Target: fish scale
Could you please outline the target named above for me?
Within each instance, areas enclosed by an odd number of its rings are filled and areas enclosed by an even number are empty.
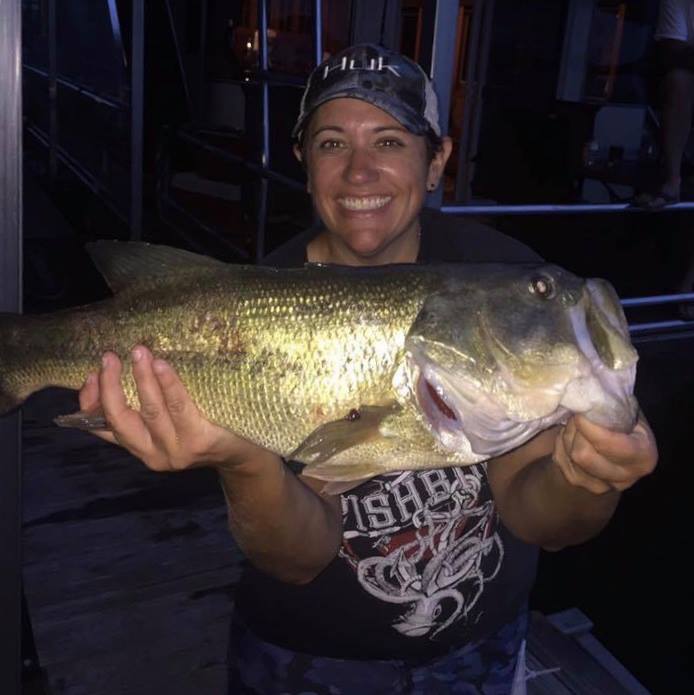
[[[209,419],[266,448],[306,463],[305,473],[330,481],[355,481],[386,471],[476,463],[513,448],[545,428],[566,419],[569,412],[584,412],[600,424],[625,429],[632,425],[636,406],[632,393],[636,359],[618,300],[607,283],[583,280],[555,266],[456,265],[359,268],[312,266],[289,270],[229,265],[177,249],[134,243],[98,242],[88,249],[115,294],[113,299],[44,316],[0,316],[0,413],[18,404],[32,392],[49,385],[79,388],[88,372],[98,367],[104,350],[114,350],[124,359],[123,386],[130,406],[139,407],[129,356],[133,345],[144,344],[175,367],[195,403]],[[60,423],[86,427],[104,426],[102,420],[82,414],[62,418]],[[535,286],[548,290],[538,297]]]
[[[192,285],[179,287],[176,296],[164,295],[159,285],[144,284],[141,292],[108,300],[93,307],[34,319],[38,334],[52,336],[34,349],[73,355],[70,360],[32,359],[30,374],[23,372],[20,380],[32,387],[42,383],[79,389],[88,371],[98,368],[103,349],[112,349],[124,359],[123,386],[130,406],[140,407],[128,357],[134,344],[143,343],[174,366],[201,411],[214,422],[287,456],[317,427],[366,404],[392,400],[391,386],[392,374],[407,331],[425,297],[423,285],[406,276],[381,283],[366,283],[356,291],[349,277],[318,268],[297,275],[289,286],[284,278],[274,281],[272,272],[224,266],[225,277],[199,275]],[[361,326],[356,336],[354,325]]]
[[[259,296],[251,291],[253,306],[243,298],[249,283],[229,286],[229,294],[239,299],[227,307],[228,316],[233,316],[237,332],[236,337],[242,352],[231,369],[225,369],[227,354],[214,361],[219,381],[227,383],[227,400],[224,404],[196,387],[197,379],[187,377],[187,367],[180,358],[171,359],[174,366],[182,368],[184,380],[191,384],[195,399],[208,417],[248,438],[285,455],[291,453],[311,432],[322,424],[342,417],[365,404],[376,404],[392,399],[392,374],[407,332],[424,298],[416,299],[404,284],[393,286],[391,291],[403,298],[397,311],[392,308],[392,300],[386,303],[382,294],[365,292],[354,302],[348,302],[349,287],[336,287],[324,277],[326,271],[319,271],[289,294],[285,286],[271,286]],[[295,298],[299,292],[304,299],[300,305]],[[353,330],[355,324],[361,327],[357,337]],[[216,349],[208,347],[207,353],[212,356]],[[272,321],[272,331],[268,331],[268,321]]]

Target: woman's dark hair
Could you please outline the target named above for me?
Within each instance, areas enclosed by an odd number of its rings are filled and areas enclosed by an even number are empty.
[[[433,132],[430,128],[425,135],[427,158],[427,162],[431,163],[436,154],[442,151],[443,147],[443,142],[442,137]]]

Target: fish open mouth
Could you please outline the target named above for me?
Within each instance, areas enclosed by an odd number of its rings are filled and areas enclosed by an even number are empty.
[[[633,394],[637,355],[629,339],[628,327],[614,289],[605,281],[590,279],[572,286],[572,295],[561,295],[560,302],[538,309],[535,304],[511,321],[501,309],[498,316],[480,311],[475,315],[476,325],[460,331],[445,311],[453,311],[440,297],[428,307],[407,337],[404,368],[394,383],[401,403],[414,401],[419,420],[442,448],[454,453],[456,460],[481,461],[513,450],[536,434],[558,423],[566,422],[572,413],[582,413],[594,423],[615,431],[630,432],[638,415],[638,405]]]
[[[477,398],[474,388],[470,389],[453,388],[434,365],[425,362],[414,369],[414,385],[417,404],[431,431],[445,448],[451,451],[469,450],[470,444],[468,436],[471,424],[474,429],[473,417],[469,416]],[[467,399],[462,390],[470,390]]]
[[[593,422],[616,431],[631,432],[638,417],[638,403],[633,393],[638,355],[629,340],[628,327],[619,306],[619,301],[613,289],[602,280],[588,279],[586,285],[589,302],[586,311],[572,310],[570,316],[578,347],[590,369],[587,375],[568,384],[561,402],[566,407],[576,412],[583,412]]]
[[[440,386],[434,386],[429,379],[420,374],[417,384],[417,393],[419,403],[424,413],[432,424],[439,430],[439,425],[451,429],[461,429],[462,425],[460,418],[453,406],[447,399],[444,389]]]
[[[492,395],[459,372],[454,375],[438,367],[421,354],[416,357],[411,354],[410,371],[418,407],[430,430],[444,448],[481,461],[515,447],[528,437],[529,423],[516,421],[510,418],[501,404],[496,401]]]

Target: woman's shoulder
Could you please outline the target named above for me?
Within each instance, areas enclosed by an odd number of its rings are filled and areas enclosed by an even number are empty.
[[[421,262],[471,262],[475,263],[494,262],[508,263],[539,262],[543,260],[539,254],[526,244],[497,230],[490,226],[479,222],[467,216],[458,216],[447,214],[428,208],[424,208],[421,215],[422,235],[420,258]]]

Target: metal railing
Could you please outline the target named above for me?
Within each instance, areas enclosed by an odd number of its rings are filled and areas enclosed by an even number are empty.
[[[47,18],[48,70],[25,62],[22,67],[24,72],[46,80],[48,96],[48,133],[36,123],[27,121],[26,132],[47,149],[49,177],[52,183],[56,180],[58,161],[67,167],[83,184],[96,193],[105,204],[129,225],[131,238],[141,237],[143,201],[143,115],[144,93],[144,3],[140,0],[131,0],[132,14],[131,56],[125,56],[121,34],[121,29],[115,0],[106,0],[113,44],[121,56],[123,64],[130,67],[130,78],[129,101],[123,101],[97,92],[94,88],[58,73],[57,56],[57,0],[47,0]],[[62,87],[113,112],[127,113],[130,117],[130,204],[119,204],[113,191],[89,171],[76,157],[60,146],[58,108],[58,87]]]
[[[143,2],[132,0],[133,23],[132,46],[130,60],[131,100],[125,104],[96,93],[92,89],[57,74],[54,45],[49,53],[53,58],[48,71],[27,63],[24,69],[53,83],[50,127],[47,135],[34,125],[27,130],[48,147],[52,161],[60,160],[105,200],[109,198],[106,187],[58,145],[54,88],[60,85],[110,109],[130,109],[131,135],[130,208],[126,214],[132,239],[142,235],[143,195],[143,63],[145,32]],[[261,106],[259,160],[234,154],[181,129],[175,134],[180,140],[223,161],[238,165],[259,179],[257,215],[255,221],[255,261],[264,257],[267,230],[269,185],[272,181],[291,190],[304,190],[305,183],[274,170],[270,139],[270,85],[303,87],[305,79],[271,70],[268,39],[268,0],[259,0],[258,5],[258,70],[242,80],[224,80],[230,83],[260,88]],[[442,113],[448,113],[454,72],[454,47],[459,2],[436,2],[425,6],[423,13],[423,38],[422,63],[429,71],[440,99]],[[427,203],[447,214],[462,216],[578,215],[646,212],[627,203],[591,204],[482,204],[444,205],[440,189],[428,198]],[[472,39],[480,55],[473,55],[468,66],[467,79],[478,84],[483,80],[487,63],[491,17],[493,10],[493,0],[477,0],[475,6],[478,11]],[[317,64],[323,57],[322,1],[312,0],[314,57]],[[465,129],[467,140],[461,144],[460,158],[464,155],[463,150],[472,147],[480,124],[477,104],[474,112],[466,113]],[[688,322],[665,321],[633,325],[634,333],[652,332],[658,325],[668,331],[689,326]],[[201,79],[204,83],[204,49],[207,2],[201,2]],[[210,234],[211,228],[190,210],[183,216],[196,226]],[[49,0],[49,34],[55,42],[55,0]],[[120,27],[113,1],[109,0],[109,11],[121,50]],[[667,296],[644,298],[654,305],[686,300],[684,294],[673,300]],[[669,206],[667,210],[682,211],[694,210],[694,202],[682,202]],[[179,38],[174,36],[174,43],[180,68],[182,64]],[[171,28],[175,32],[170,8],[167,3]],[[233,240],[228,239],[229,249],[236,251]],[[462,184],[458,180],[455,191],[460,192]],[[216,231],[216,238],[223,239],[223,233]],[[113,208],[116,202],[111,199],[109,207]],[[359,32],[352,31],[358,41]],[[184,213],[179,205],[177,213]]]
[[[89,88],[63,76],[55,76],[56,83],[73,91],[78,94],[96,102],[111,109],[123,111],[129,108],[128,104],[98,94]],[[51,80],[50,68],[48,71],[32,65],[25,63],[22,66],[24,70],[48,80]]]
[[[179,130],[176,134],[177,138],[189,143],[202,150],[207,152],[224,161],[242,166],[248,171],[268,180],[276,182],[295,190],[305,191],[305,186],[303,183],[284,175],[258,163],[222,149],[203,140],[187,132]]]
[[[17,312],[22,309],[22,115],[21,92],[21,0],[4,0],[0,5],[0,124],[0,311]],[[0,665],[0,681],[3,693],[20,693],[21,627],[21,485],[20,420],[17,414],[0,418],[0,445],[2,449],[2,464],[0,468],[0,547],[2,551],[2,569],[0,573]]]
[[[694,335],[694,320],[682,319],[674,319],[670,320],[645,322],[631,322],[628,326],[633,339],[640,339],[645,336],[651,338],[655,337],[660,338]],[[694,292],[683,292],[683,293],[622,299],[621,304],[625,310],[631,309],[676,304],[680,305],[689,304],[694,305]]]
[[[130,236],[131,240],[139,240],[142,236],[143,208],[143,174],[144,82],[145,17],[145,9],[143,0],[132,0],[131,61],[130,65],[131,87],[131,183]]]
[[[474,203],[467,205],[445,205],[440,208],[443,213],[458,215],[483,215],[487,216],[504,215],[570,215],[575,214],[579,215],[623,212],[656,214],[653,212],[628,203],[592,204],[585,203],[567,204],[519,204],[515,205],[503,204],[495,205]],[[666,206],[668,211],[694,210],[694,202],[680,202]]]
[[[122,209],[111,196],[109,188],[94,175],[81,165],[79,161],[70,155],[68,151],[58,145],[51,149],[54,156],[87,188],[99,197],[100,201],[123,222],[127,225],[128,221],[127,212]],[[27,124],[24,129],[26,134],[29,135],[42,145],[48,149],[51,147],[49,134],[37,126]]]

